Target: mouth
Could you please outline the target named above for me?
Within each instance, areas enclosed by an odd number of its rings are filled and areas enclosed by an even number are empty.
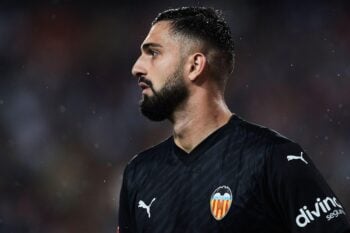
[[[152,83],[144,77],[141,76],[138,81],[138,86],[142,89],[142,93],[145,93],[147,89],[151,89],[151,87]]]
[[[143,82],[139,82],[138,84],[141,89],[144,90],[150,87],[145,83]]]
[[[139,85],[140,89],[141,87],[142,93],[142,94],[146,94],[147,90],[151,89],[150,88],[146,83],[140,82]]]

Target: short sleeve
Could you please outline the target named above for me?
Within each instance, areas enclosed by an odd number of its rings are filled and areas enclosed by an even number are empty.
[[[284,226],[292,233],[349,233],[350,229],[345,210],[343,206],[314,165],[310,158],[298,144],[290,142],[273,145],[271,151],[266,160],[266,184],[267,188],[266,192],[269,197],[270,202]]]

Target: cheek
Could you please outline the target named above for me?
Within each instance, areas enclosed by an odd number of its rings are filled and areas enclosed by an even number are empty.
[[[166,82],[167,77],[166,77],[164,73],[161,73],[156,76],[154,76],[154,78],[152,82],[154,91],[158,92],[163,87]]]
[[[169,63],[162,62],[154,66],[154,68],[153,75],[150,75],[151,80],[152,78],[153,88],[157,91],[163,87],[166,82],[167,82],[169,77],[173,74],[174,70],[174,65],[169,65]]]
[[[159,91],[164,85],[168,80],[175,72],[178,68],[180,62],[179,57],[179,55],[175,52],[171,53],[164,54],[158,57],[154,60],[152,62],[152,71],[149,75],[152,81],[154,90]]]

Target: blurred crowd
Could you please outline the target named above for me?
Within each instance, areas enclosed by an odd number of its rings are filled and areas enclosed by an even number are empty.
[[[116,232],[119,189],[124,166],[138,152],[168,137],[171,133],[171,126],[168,122],[152,123],[139,114],[138,103],[141,93],[134,78],[130,74],[131,67],[139,54],[139,46],[149,29],[150,23],[158,12],[168,8],[186,5],[204,5],[222,9],[233,32],[236,51],[236,67],[226,90],[226,98],[231,110],[246,120],[272,128],[302,145],[344,205],[350,212],[350,21],[349,8],[346,2],[317,2],[298,4],[294,1],[251,1],[152,1],[151,5],[143,1],[122,2],[112,5],[77,3],[56,0],[43,3],[37,2],[8,5],[0,8],[0,233],[55,233],[65,232],[79,233]]]

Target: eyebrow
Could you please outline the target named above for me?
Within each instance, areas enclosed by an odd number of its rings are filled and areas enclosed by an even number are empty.
[[[141,49],[142,50],[144,51],[150,48],[151,47],[163,47],[159,44],[155,43],[144,43],[146,44],[142,44]]]

